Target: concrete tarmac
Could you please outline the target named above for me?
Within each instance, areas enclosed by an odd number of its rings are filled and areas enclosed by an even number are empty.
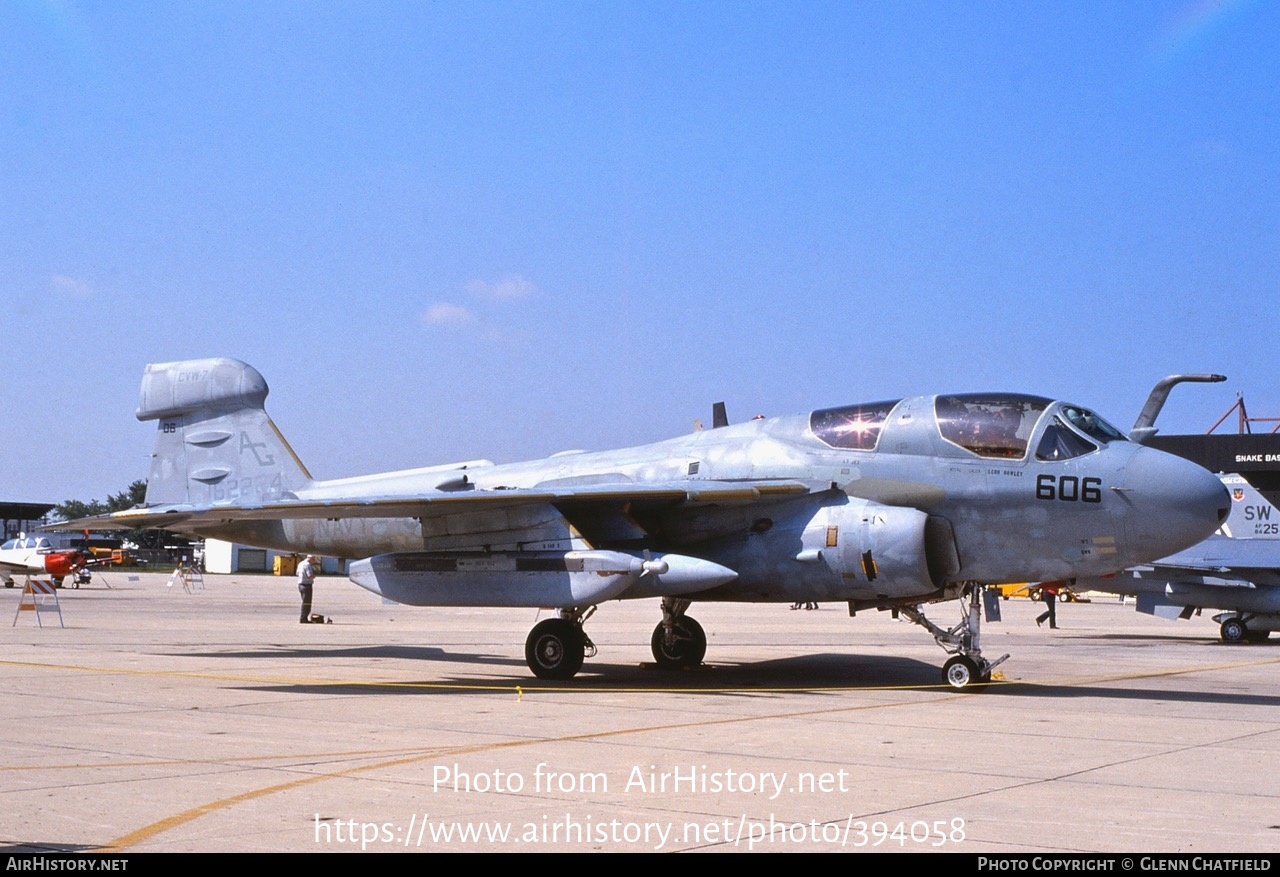
[[[163,575],[111,571],[86,588],[60,592],[65,629],[54,614],[16,613],[20,591],[0,590],[5,619],[0,728],[0,845],[8,851],[762,851],[1165,852],[1280,852],[1280,642],[1226,647],[1208,617],[1174,623],[1137,614],[1113,598],[1058,606],[1059,631],[1036,628],[1041,605],[1017,599],[1002,603],[1004,621],[982,627],[987,656],[1012,655],[985,694],[956,694],[940,685],[944,654],[923,629],[876,611],[850,618],[842,604],[795,612],[784,605],[697,605],[691,612],[709,633],[706,666],[674,674],[653,669],[648,643],[659,613],[656,600],[605,604],[585,628],[600,650],[572,683],[547,684],[532,677],[523,661],[525,635],[540,616],[533,610],[426,609],[387,605],[338,576],[318,580],[314,610],[334,617],[332,625],[299,625],[295,583],[270,576],[208,576],[189,592]],[[958,605],[931,606],[929,616],[946,627],[958,621]]]

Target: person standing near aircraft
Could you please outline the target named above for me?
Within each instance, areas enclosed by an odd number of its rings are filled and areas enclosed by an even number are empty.
[[[1045,612],[1040,615],[1037,619],[1037,625],[1041,626],[1046,619],[1049,621],[1049,625],[1051,629],[1057,629],[1056,620],[1056,607],[1057,591],[1055,586],[1047,585],[1042,588],[1042,598],[1047,607]]]
[[[301,606],[300,623],[311,623],[311,610],[317,558],[313,555],[307,555],[299,565],[297,569],[298,583],[298,588],[301,598]]]

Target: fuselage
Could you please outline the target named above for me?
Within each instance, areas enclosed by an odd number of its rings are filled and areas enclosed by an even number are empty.
[[[1176,552],[1210,535],[1227,511],[1227,493],[1215,476],[1184,460],[1129,441],[1086,408],[1016,393],[916,397],[746,422],[631,448],[601,452],[571,452],[536,461],[498,465],[481,461],[313,483],[295,491],[299,501],[428,496],[445,491],[497,492],[511,489],[588,487],[592,485],[800,482],[810,489],[803,495],[744,504],[576,506],[572,499],[437,517],[262,521],[200,527],[197,532],[276,548],[353,558],[402,551],[520,551],[583,547],[680,552],[720,563],[738,572],[738,578],[697,598],[730,600],[839,599],[880,601],[924,596],[954,581],[1052,580],[1106,574]]]

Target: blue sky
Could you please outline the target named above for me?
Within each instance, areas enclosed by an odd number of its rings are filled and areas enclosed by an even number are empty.
[[[723,398],[733,419],[925,393],[1004,389],[1074,399],[1128,429],[1154,381],[1171,372],[1221,371],[1228,383],[1178,388],[1160,420],[1165,432],[1202,432],[1243,392],[1253,414],[1280,416],[1274,364],[1280,299],[1280,5],[1259,2],[1065,3],[438,2],[86,3],[11,0],[0,6],[0,317],[7,345],[2,498],[27,501],[100,498],[147,474],[153,427],[132,418],[144,363],[222,354],[253,363],[273,387],[267,409],[317,477],[334,477],[481,457],[504,461],[647,442],[684,432]]]

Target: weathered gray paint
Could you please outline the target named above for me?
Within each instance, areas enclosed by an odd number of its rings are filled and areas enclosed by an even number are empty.
[[[903,400],[884,423],[876,451],[831,448],[811,433],[807,414],[737,423],[635,448],[560,455],[536,461],[498,465],[483,460],[329,481],[313,480],[263,410],[268,386],[256,369],[234,360],[216,359],[148,365],[137,416],[157,422],[158,434],[145,515],[181,515],[169,528],[279,549],[356,558],[401,551],[563,551],[589,549],[668,551],[704,559],[736,571],[737,579],[695,595],[696,599],[773,601],[820,600],[897,601],[940,597],[947,581],[1054,580],[1109,573],[1177,551],[1211,533],[1225,499],[1221,485],[1209,473],[1186,461],[1125,441],[1110,442],[1091,454],[1060,461],[981,458],[941,437],[930,396]],[[1099,496],[1091,502],[1037,498],[1037,476],[1099,479]],[[1031,449],[1055,409],[1055,402],[1031,437]]]

